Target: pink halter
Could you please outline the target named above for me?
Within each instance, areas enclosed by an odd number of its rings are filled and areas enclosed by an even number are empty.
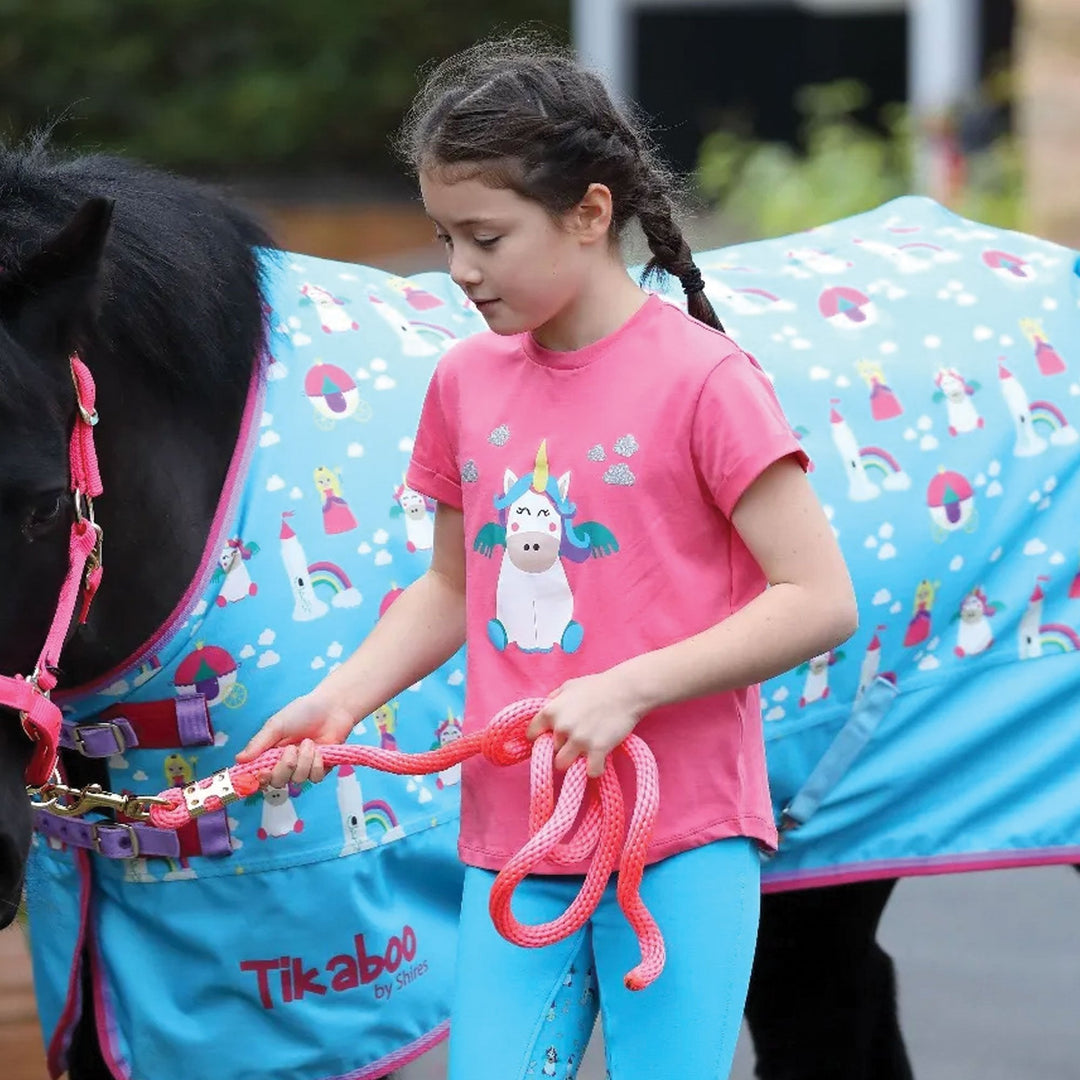
[[[92,430],[99,420],[95,405],[95,385],[89,370],[77,355],[73,354],[69,361],[76,394],[77,413],[70,443],[70,474],[75,510],[69,541],[68,570],[61,588],[55,613],[43,647],[32,673],[28,676],[0,676],[0,704],[18,710],[25,734],[35,743],[35,750],[26,772],[27,785],[38,787],[49,781],[56,767],[62,712],[49,698],[56,683],[56,667],[80,596],[79,622],[84,624],[102,576],[102,530],[94,518],[93,499],[103,493]]]

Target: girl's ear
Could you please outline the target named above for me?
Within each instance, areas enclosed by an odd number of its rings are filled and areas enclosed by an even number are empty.
[[[610,189],[605,184],[591,183],[581,200],[570,212],[569,219],[572,230],[583,242],[592,243],[606,239],[611,227],[613,215],[613,201]]]

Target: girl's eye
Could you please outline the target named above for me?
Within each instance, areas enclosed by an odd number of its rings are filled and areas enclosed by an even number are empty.
[[[502,237],[495,237],[491,238],[476,238],[475,242],[479,247],[487,249],[492,248],[498,241]]]

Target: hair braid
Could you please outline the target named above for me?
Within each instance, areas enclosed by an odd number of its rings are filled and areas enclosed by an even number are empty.
[[[723,330],[723,326],[705,292],[702,275],[693,258],[692,252],[675,219],[675,205],[665,186],[656,184],[645,197],[637,215],[653,258],[647,263],[643,276],[643,282],[663,271],[680,280],[686,294],[688,311],[693,317],[714,328]]]

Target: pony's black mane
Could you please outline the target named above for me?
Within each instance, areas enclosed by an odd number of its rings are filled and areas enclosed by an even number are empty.
[[[98,355],[115,353],[143,357],[165,383],[183,387],[185,396],[196,395],[221,404],[242,400],[263,341],[263,306],[258,262],[251,249],[274,245],[256,220],[206,186],[119,158],[101,155],[65,158],[51,151],[43,135],[21,146],[0,145],[0,269],[14,269],[46,239],[60,230],[87,198],[99,196],[115,199],[113,223],[103,258],[99,316],[85,349]],[[1,387],[13,373],[2,373]]]

